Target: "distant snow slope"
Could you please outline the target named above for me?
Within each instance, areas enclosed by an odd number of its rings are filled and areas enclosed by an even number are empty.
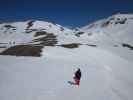
[[[86,27],[81,28],[80,31],[82,31],[86,33],[87,35],[91,34],[90,38],[95,41],[102,41],[104,40],[112,42],[112,41],[114,42],[123,43],[127,43],[133,45],[133,38],[132,40],[133,36],[133,14],[117,14],[115,15],[114,15],[106,19],[100,20],[93,23],[85,26]]]
[[[46,46],[50,45],[51,46],[56,45],[69,44],[73,43],[88,44],[99,45],[103,46],[104,45],[109,46],[107,45],[114,46],[122,46],[122,44],[128,44],[132,46],[133,46],[133,38],[132,40],[133,34],[133,14],[117,14],[102,20],[100,20],[81,28],[73,30],[69,29],[57,24],[49,22],[41,21],[35,21],[31,20],[23,22],[4,23],[0,24],[0,51],[3,51],[13,46],[20,45],[27,45],[36,44]]]
[[[46,37],[47,34],[52,34],[58,37],[57,38],[57,39],[61,39],[61,41],[66,41],[67,37],[71,37],[69,35],[70,33],[72,38],[73,36],[73,31],[69,29],[64,27],[57,24],[52,23],[43,21],[36,21],[28,20],[30,21],[20,22],[4,23],[0,24],[0,46],[3,47],[3,46],[7,48],[11,46],[26,44],[37,44],[42,41],[34,42],[32,42],[36,39],[40,39],[42,37]],[[69,40],[71,40],[70,38]],[[60,42],[59,43],[60,45]]]
[[[108,51],[104,50],[100,48],[96,48],[85,46],[81,46],[76,49],[67,49],[60,47],[48,47],[44,48],[43,52],[43,56],[40,58],[36,58],[30,57],[32,58],[18,57],[4,56],[0,56],[0,100],[69,100],[91,100],[132,100],[133,96],[132,94],[133,92],[133,65],[132,61],[128,61]],[[77,68],[81,68],[82,74],[81,82],[80,86],[73,86],[67,83],[67,81],[72,81],[73,75]]]

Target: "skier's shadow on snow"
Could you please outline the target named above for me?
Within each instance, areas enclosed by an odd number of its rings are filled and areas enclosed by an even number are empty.
[[[72,85],[77,85],[72,81],[68,81],[69,84]]]

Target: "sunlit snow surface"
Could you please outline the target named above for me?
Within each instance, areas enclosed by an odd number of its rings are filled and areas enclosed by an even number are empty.
[[[32,40],[36,39],[35,34],[38,31],[44,31],[48,33],[52,33],[57,36],[57,42],[56,46],[52,47],[45,46],[43,49],[42,56],[40,57],[26,57],[4,56],[0,56],[0,100],[132,100],[133,98],[133,51],[126,47],[122,47],[122,43],[127,43],[133,46],[133,27],[133,14],[118,14],[110,17],[106,19],[101,20],[81,28],[77,31],[72,30],[53,23],[42,21],[35,21],[32,27],[30,27],[28,31],[32,29],[33,31],[29,33],[26,32],[28,21],[22,22],[6,23],[0,24],[0,52],[12,46],[17,45],[29,44]],[[77,68],[81,68],[82,74],[81,82],[80,86],[76,86],[68,84],[68,81],[73,81],[73,75]],[[70,44],[72,43],[78,43],[82,44],[78,48],[70,49],[59,46],[61,44]],[[118,21],[127,18],[126,22],[123,24],[114,24]],[[10,25],[16,28],[16,30],[5,28],[4,25]],[[110,24],[105,27],[102,27],[102,24],[111,20]],[[76,35],[77,32],[85,32],[78,37]],[[96,45],[96,47],[88,46],[86,45]],[[93,27],[89,27],[93,24]],[[7,46],[4,49],[3,46]]]
[[[128,100],[132,100],[133,96],[132,94],[133,92],[133,62],[128,60],[113,53],[107,50],[97,47],[97,48],[86,46],[80,46],[79,48],[73,49],[67,49],[60,47],[48,47],[44,48],[41,58],[31,57],[18,57],[4,56],[0,56],[0,100],[74,100]],[[77,68],[81,68],[82,74],[81,82],[80,86],[74,86],[67,83],[67,81],[72,81],[73,74]]]

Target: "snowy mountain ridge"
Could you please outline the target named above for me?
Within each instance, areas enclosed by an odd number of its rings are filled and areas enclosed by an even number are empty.
[[[107,26],[111,25],[114,26],[112,25],[116,25],[120,24],[118,25],[122,24],[126,24],[131,22],[132,24],[133,18],[133,14],[122,14],[118,13],[118,14],[113,15],[107,18],[97,21],[85,26],[86,27],[82,27],[82,29],[89,29],[99,27],[109,27]]]
[[[133,29],[133,14],[118,14],[114,15],[105,19],[97,21],[93,23],[81,28],[81,32],[82,31],[86,33],[93,33],[92,37],[94,38],[94,39],[99,37],[100,36],[96,34],[100,34],[100,33],[105,35],[111,38],[115,41],[122,43],[122,42],[124,43],[128,43],[132,45],[133,43],[133,39],[132,41],[133,33],[132,35]]]
[[[91,24],[87,25],[84,27],[78,29],[72,30],[57,24],[49,22],[43,21],[27,20],[29,21],[22,22],[4,23],[0,24],[0,51],[3,52],[8,49],[11,51],[9,48],[16,46],[23,45],[30,45],[43,46],[40,48],[47,46],[60,46],[73,48],[74,47],[78,47],[78,45],[89,45],[94,46],[98,45],[102,46],[104,45],[120,46],[124,44],[124,46],[133,48],[132,47],[133,43],[133,38],[132,40],[133,34],[132,35],[133,29],[133,27],[132,29],[133,23],[133,14],[116,14],[106,19],[100,20]],[[14,52],[16,50],[15,48]]]
[[[24,22],[20,22],[6,23],[0,24],[0,34],[1,32],[0,36],[1,40],[3,37],[4,39],[8,38],[10,41],[10,39],[14,39],[16,40],[18,38],[21,40],[22,39],[27,39],[28,37],[30,41],[31,39],[35,37],[33,36],[35,33],[36,32],[44,31],[50,33],[54,33],[56,35],[61,33],[70,32],[71,32],[71,30],[63,27],[57,24],[49,23],[51,22],[39,21],[26,21]],[[16,36],[18,35],[18,37]],[[27,40],[23,40],[25,41]]]

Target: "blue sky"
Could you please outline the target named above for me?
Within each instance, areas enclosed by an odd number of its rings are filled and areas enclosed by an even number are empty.
[[[121,13],[133,13],[133,0],[0,0],[0,21],[20,21],[32,19],[39,20],[43,20],[50,21],[66,26],[74,27],[78,27],[83,26],[94,21],[107,17],[120,12]]]

